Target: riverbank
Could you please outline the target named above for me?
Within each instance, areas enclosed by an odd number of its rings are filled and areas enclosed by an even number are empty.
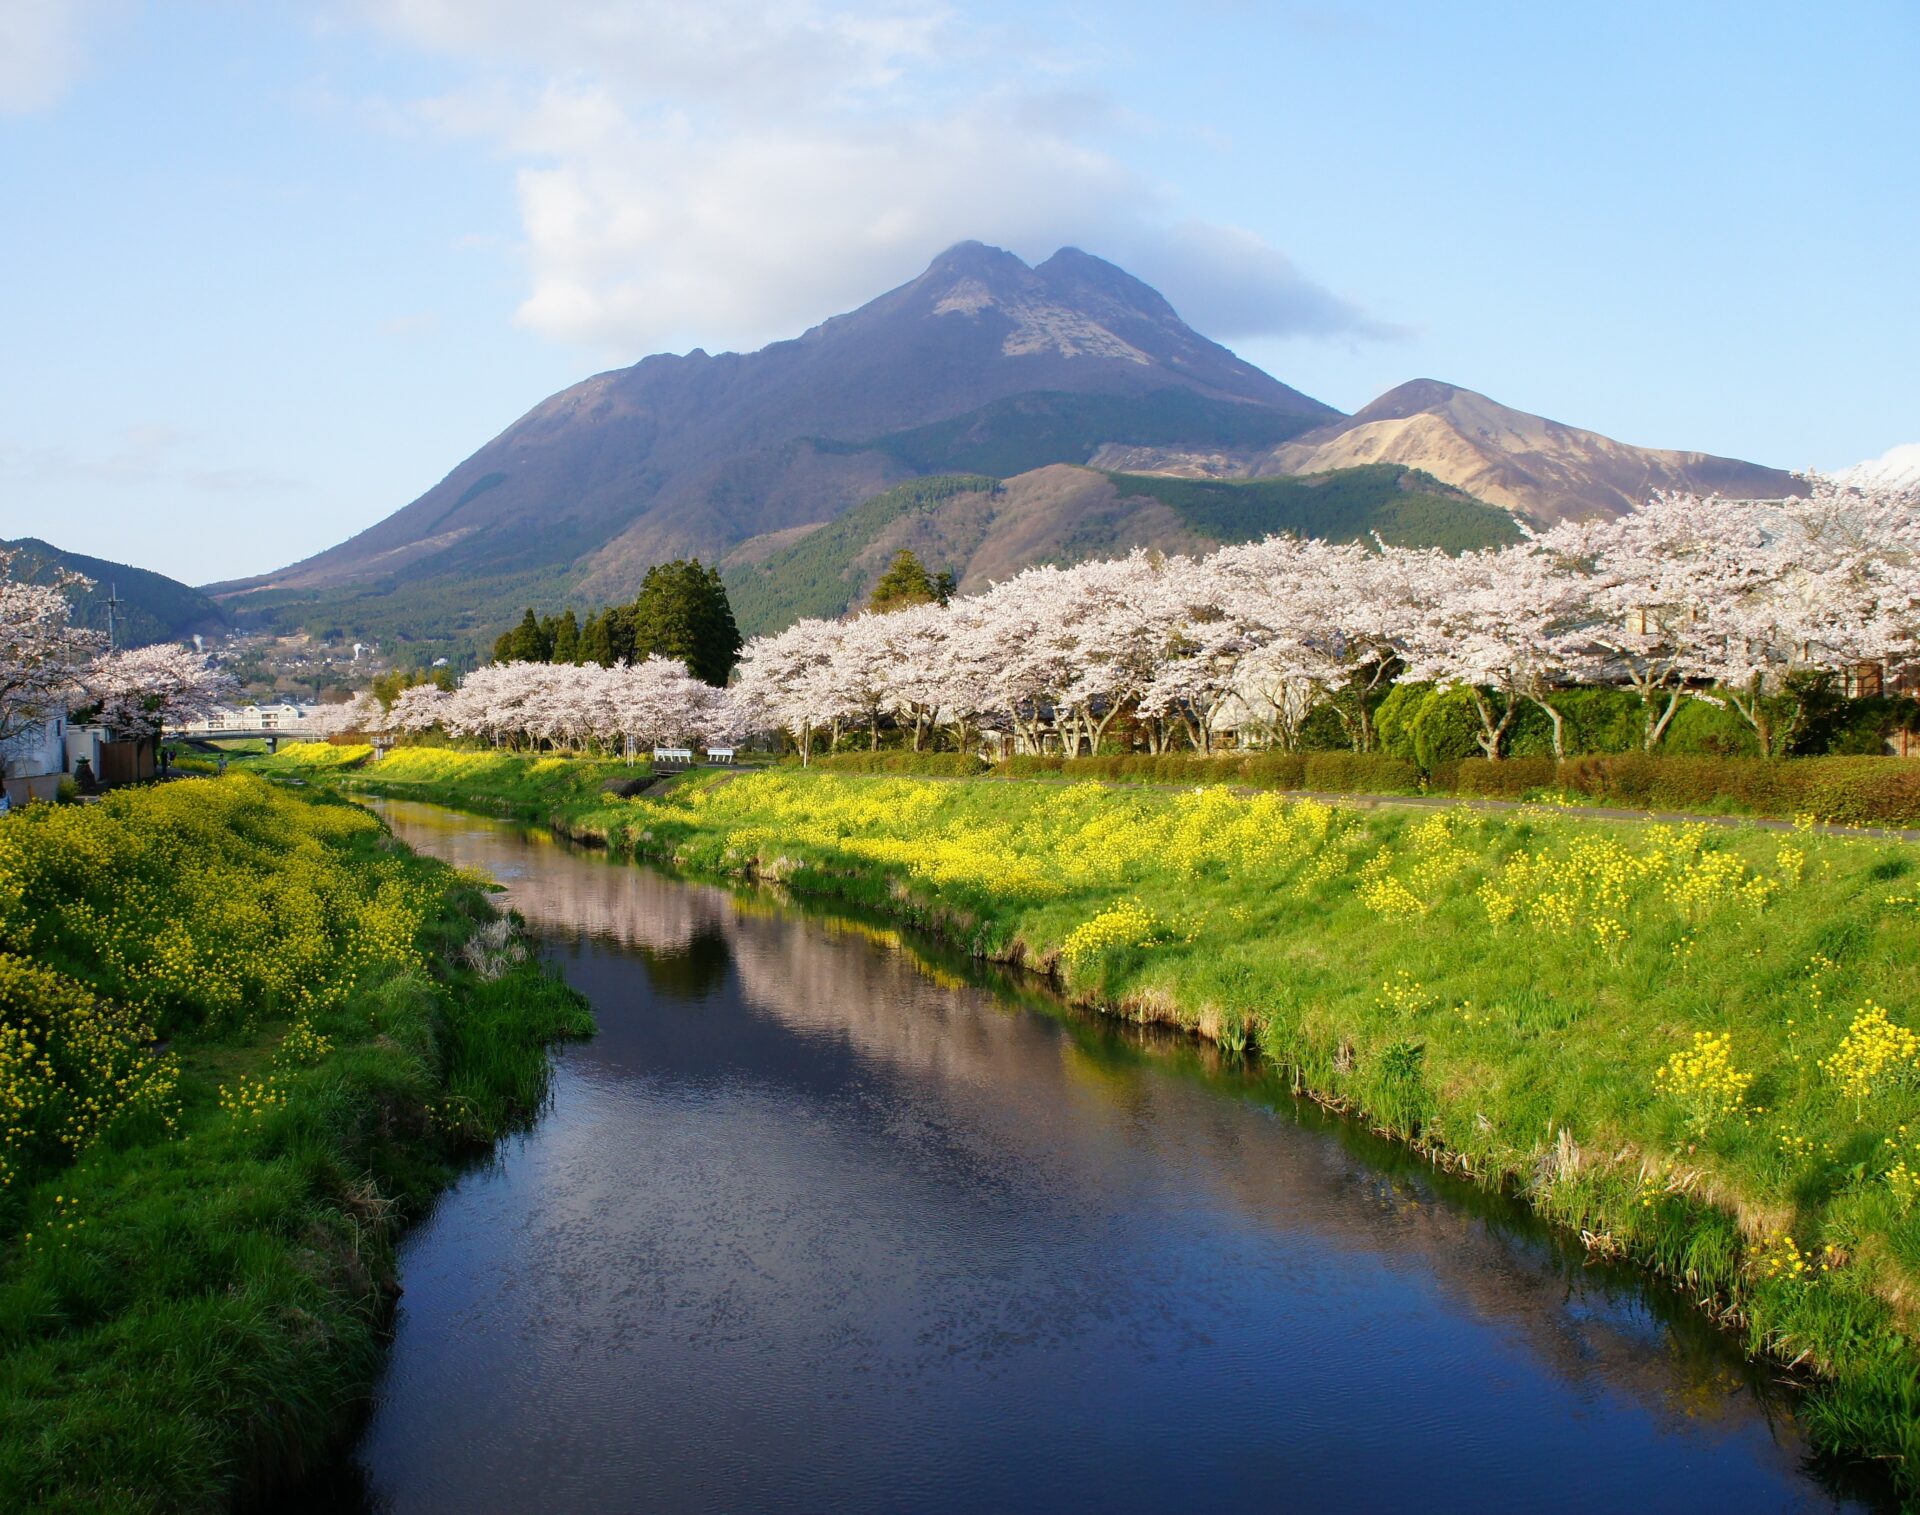
[[[210,1509],[261,1496],[329,1454],[363,1402],[383,1359],[398,1234],[464,1160],[540,1105],[548,1076],[547,1042],[592,1029],[582,1001],[531,962],[479,882],[404,851],[359,807],[237,775],[117,794],[95,806],[30,811],[0,820],[0,1097],[9,1109],[0,1199],[0,1481],[11,1509]]]
[[[559,797],[537,819],[593,844],[709,874],[754,877],[880,910],[943,934],[976,954],[1050,973],[1076,1001],[1173,1025],[1293,1068],[1298,1084],[1481,1183],[1515,1191],[1605,1257],[1629,1257],[1683,1282],[1757,1352],[1820,1378],[1806,1413],[1814,1438],[1834,1453],[1889,1459],[1906,1474],[1920,1451],[1920,1372],[1911,1302],[1919,1296],[1920,1043],[1907,1033],[1920,974],[1920,869],[1907,845],[1742,828],[1581,821],[1541,808],[1517,814],[1373,811],[1211,789],[1176,793],[1086,785],[943,782],[782,772],[755,776],[694,775],[641,798]]]

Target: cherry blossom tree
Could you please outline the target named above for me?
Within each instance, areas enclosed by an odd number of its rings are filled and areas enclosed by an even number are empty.
[[[1644,749],[1657,747],[1681,702],[1691,695],[1689,680],[1712,676],[1725,664],[1718,656],[1727,628],[1714,615],[1739,598],[1756,592],[1773,569],[1768,560],[1769,537],[1756,509],[1749,504],[1674,492],[1657,492],[1643,509],[1615,519],[1561,523],[1536,541],[1585,587],[1587,634],[1642,701]]]
[[[49,583],[27,583],[13,576],[19,550],[0,550],[0,745],[64,709],[77,687],[77,674],[87,658],[99,648],[101,637],[73,625],[70,591],[91,587],[91,580],[63,570]]]
[[[150,735],[192,721],[206,719],[218,708],[239,698],[239,686],[230,673],[196,651],[174,644],[155,645],[110,653],[95,659],[82,676],[86,688],[100,706],[101,722],[118,737]]]
[[[1482,726],[1476,738],[1485,758],[1496,761],[1504,757],[1506,737],[1523,701],[1536,705],[1550,718],[1555,759],[1565,757],[1564,716],[1554,700],[1557,688],[1594,675],[1601,663],[1587,625],[1587,587],[1532,540],[1512,546],[1448,557],[1440,554],[1409,555],[1418,589],[1403,645],[1406,677],[1469,690]]]
[[[314,707],[307,716],[303,729],[306,735],[321,740],[343,735],[380,729],[382,713],[379,703],[370,691],[362,691],[348,700]]]
[[[361,718],[370,724],[362,728],[419,734],[442,724],[448,717],[457,698],[455,694],[433,683],[421,683],[401,690],[382,718],[379,713],[377,703],[367,696],[362,697],[373,707],[371,711],[362,711]],[[356,701],[348,706],[333,707],[345,712],[359,705]]]

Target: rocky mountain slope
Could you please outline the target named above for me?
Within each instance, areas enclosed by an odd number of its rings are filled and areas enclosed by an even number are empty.
[[[1783,471],[1707,454],[1642,448],[1507,407],[1470,390],[1424,378],[1399,386],[1359,411],[1269,448],[1203,451],[1115,446],[1103,449],[1092,459],[1097,466],[1202,477],[1253,478],[1311,473],[1382,462],[1408,466],[1539,523],[1592,514],[1618,515],[1638,506],[1657,488],[1748,498],[1776,497],[1793,491],[1793,476]]]
[[[1000,250],[969,242],[944,252],[918,279],[800,336],[750,354],[659,355],[590,379],[545,401],[411,504],[340,546],[272,575],[212,588],[231,603],[250,608],[280,604],[303,616],[335,614],[345,597],[435,604],[437,586],[457,580],[466,604],[484,603],[563,576],[586,601],[630,594],[649,564],[687,552],[715,557],[753,535],[821,522],[904,479],[944,469],[982,467],[1015,472],[1051,461],[1082,462],[1104,443],[1267,447],[1337,416],[1191,330],[1156,292],[1107,262],[1068,247],[1034,268]]]
[[[1464,389],[1422,380],[1398,388],[1350,418],[1288,387],[1190,329],[1158,293],[1111,264],[1068,247],[1033,268],[1002,250],[966,242],[939,256],[920,277],[850,312],[754,353],[661,355],[591,378],[544,401],[412,503],[343,544],[279,572],[209,590],[245,624],[452,646],[487,642],[528,603],[594,605],[631,596],[649,566],[686,553],[727,560],[736,574],[816,535],[804,556],[812,563],[838,538],[819,529],[911,480],[970,474],[1010,480],[1058,465],[1201,480],[1265,480],[1385,466],[1537,520],[1628,509],[1658,486],[1737,494],[1781,494],[1790,476],[1731,459],[1641,449],[1504,407]],[[1006,493],[993,531],[935,566],[1010,565],[1189,539],[1192,528],[1103,485],[1081,479],[1056,497],[1036,481]]]

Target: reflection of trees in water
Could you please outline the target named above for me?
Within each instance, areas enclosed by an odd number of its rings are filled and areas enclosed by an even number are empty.
[[[1622,1390],[1666,1414],[1725,1419],[1762,1379],[1684,1307],[1648,1297],[1628,1274],[1585,1269],[1512,1204],[1464,1191],[1444,1197],[1411,1161],[1349,1130],[1313,1131],[1287,1118],[1289,1101],[1274,1084],[1248,1094],[1244,1079],[1210,1074],[1191,1044],[1154,1047],[1131,1029],[1017,1013],[986,992],[926,963],[891,930],[847,921],[800,921],[766,903],[570,851],[542,836],[519,841],[510,828],[397,805],[386,812],[398,836],[425,852],[502,877],[511,904],[544,933],[605,939],[636,950],[655,989],[674,995],[709,994],[735,965],[745,1003],[795,1032],[843,1040],[857,1055],[936,1092],[954,1111],[952,1126],[983,1146],[983,1164],[1033,1175],[1035,1182],[1116,1196],[1149,1183],[1185,1183],[1222,1208],[1433,1281],[1443,1295],[1509,1330],[1566,1383]],[[1269,1119],[1260,1102],[1280,1105],[1282,1119]]]
[[[724,950],[724,921],[731,916],[725,891],[682,884],[645,869],[625,865],[574,849],[542,832],[521,832],[503,823],[485,821],[414,803],[390,802],[377,807],[400,841],[447,862],[492,876],[505,886],[504,903],[520,913],[537,932],[561,938],[587,937],[666,956],[689,952],[697,936],[708,935]]]
[[[895,933],[857,923],[736,917],[727,926],[744,991],[751,1004],[798,1031],[841,1036],[860,1054],[941,1090],[965,1122],[989,1127],[995,1144],[1058,1181],[1123,1192],[1144,1160],[1199,1187],[1208,1199],[1283,1231],[1307,1231],[1331,1246],[1377,1259],[1393,1270],[1432,1276],[1443,1294],[1515,1333],[1565,1382],[1623,1389],[1640,1402],[1699,1421],[1744,1413],[1743,1388],[1763,1392],[1766,1380],[1681,1302],[1651,1295],[1626,1271],[1588,1269],[1574,1247],[1559,1247],[1516,1205],[1451,1184],[1445,1198],[1397,1152],[1363,1134],[1356,1152],[1333,1130],[1308,1130],[1284,1118],[1292,1103],[1276,1081],[1251,1092],[1283,1109],[1281,1121],[1267,1118],[1232,1071],[1209,1077],[1191,1043],[1144,1045],[1157,1039],[1070,1018],[1066,1029],[1034,1015],[1010,1013],[982,988],[935,983],[923,962]],[[1195,1077],[1179,1077],[1168,1064],[1185,1064]]]
[[[644,967],[650,986],[661,995],[692,999],[704,998],[718,990],[728,980],[731,956],[725,932],[704,925],[697,929],[684,946],[668,949],[633,944],[631,950]]]

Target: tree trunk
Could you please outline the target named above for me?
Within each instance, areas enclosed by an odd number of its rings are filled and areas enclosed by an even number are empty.
[[[1535,705],[1546,713],[1551,723],[1553,755],[1557,765],[1565,761],[1564,732],[1564,716],[1546,699],[1537,695],[1527,696]]]
[[[1504,755],[1503,750],[1504,738],[1513,717],[1516,702],[1508,698],[1498,721],[1494,721],[1490,693],[1477,686],[1469,686],[1483,729],[1476,739],[1489,761],[1501,761]]]

